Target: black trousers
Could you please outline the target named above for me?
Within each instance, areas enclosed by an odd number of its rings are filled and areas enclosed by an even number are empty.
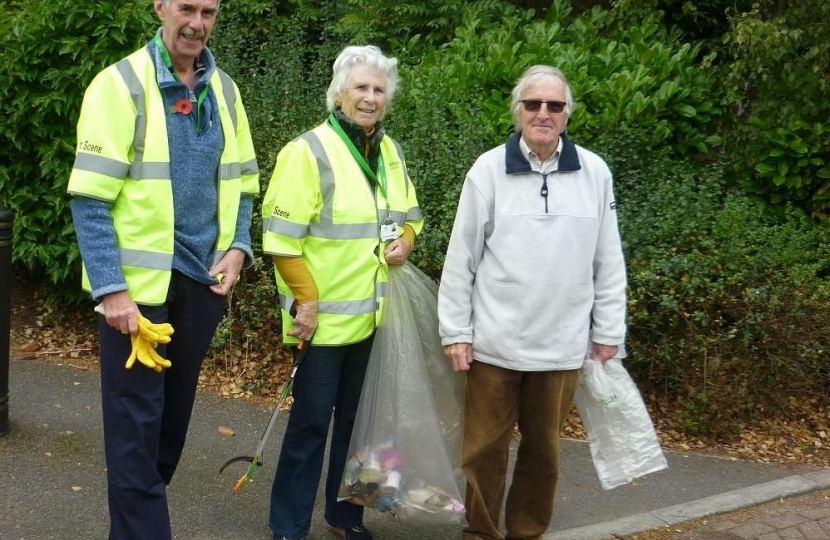
[[[128,370],[124,368],[131,350],[131,338],[109,327],[103,316],[99,316],[100,357],[102,406],[110,520],[109,540],[169,540],[171,536],[166,489],[174,474],[184,446],[202,362],[223,312],[224,297],[215,294],[206,286],[174,271],[166,304],[159,306],[139,306],[143,315],[153,322],[170,322],[174,329],[171,342],[156,349],[160,354],[171,361],[172,367],[157,373],[137,362]]]
[[[326,480],[324,517],[328,524],[340,528],[350,528],[363,524],[363,507],[348,501],[338,501],[337,497],[346,461],[374,337],[370,337],[358,343],[335,346],[310,346],[303,364],[298,368],[293,386],[294,401],[284,436],[271,493],[269,524],[276,536],[303,538],[309,533],[318,486],[322,473],[325,448],[330,426],[332,431]]]

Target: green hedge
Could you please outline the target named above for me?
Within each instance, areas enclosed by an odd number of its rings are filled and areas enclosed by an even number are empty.
[[[692,162],[682,163],[655,152],[643,161],[639,170],[617,180],[617,198],[629,274],[629,307],[630,367],[650,393],[673,402],[687,412],[679,429],[699,435],[732,435],[762,415],[786,414],[788,397],[827,399],[830,383],[827,356],[830,337],[830,231],[804,220],[797,211],[772,219],[763,206],[731,187],[726,163],[705,166]],[[613,151],[625,154],[623,143]]]
[[[12,1],[0,20],[0,202],[15,212],[13,262],[57,285],[68,282],[79,285],[80,263],[66,195],[66,186],[74,155],[75,127],[85,87],[99,70],[146,42],[155,24],[155,15],[146,1],[123,0],[88,3],[69,0],[56,0],[47,2]],[[79,286],[58,290],[78,292]],[[70,298],[80,298],[77,294],[68,293]]]
[[[731,28],[724,38],[728,71],[723,82],[742,96],[734,102],[727,139],[734,172],[745,182],[748,191],[777,206],[795,204],[814,218],[826,221],[830,216],[830,129],[826,126],[830,113],[830,28],[830,3],[823,0],[806,0],[796,3],[764,2],[751,11],[733,14]]]
[[[513,124],[508,109],[509,93],[524,67],[537,63],[559,65],[570,78],[578,104],[568,128],[573,139],[604,156],[615,175],[621,227],[629,270],[630,369],[649,396],[663,397],[686,412],[680,429],[701,434],[729,433],[759,412],[783,413],[785,398],[809,396],[828,402],[830,370],[825,359],[830,342],[829,232],[790,207],[770,218],[768,209],[738,189],[749,165],[732,146],[744,145],[753,170],[762,175],[797,170],[773,190],[755,182],[754,188],[784,201],[795,194],[793,179],[825,167],[826,132],[814,118],[796,117],[794,100],[770,98],[770,93],[753,96],[752,119],[730,123],[724,113],[737,99],[714,57],[665,26],[657,13],[641,7],[648,2],[614,2],[615,10],[592,9],[575,15],[567,1],[554,0],[544,14],[520,10],[503,2],[487,0],[459,6],[455,35],[447,42],[445,12],[416,12],[415,28],[428,33],[403,43],[407,23],[400,21],[385,35],[379,18],[369,30],[401,60],[402,87],[385,120],[392,136],[401,142],[428,222],[412,257],[430,276],[439,277],[461,185],[467,170],[481,152],[504,141]],[[98,70],[146,42],[157,23],[147,2],[99,2],[90,8],[68,0],[52,2],[7,1],[0,26],[0,202],[16,211],[14,263],[57,284],[53,291],[78,291],[79,260],[64,193],[72,162],[76,120],[84,88]],[[365,0],[330,3],[296,0],[278,5],[261,0],[225,1],[211,44],[219,64],[238,81],[250,120],[265,189],[279,148],[325,118],[324,95],[334,57],[359,29],[346,16]],[[277,306],[270,261],[260,259],[234,291],[207,369],[235,362],[241,374],[246,355],[272,355],[280,345]],[[824,197],[821,174],[802,181],[805,197]],[[816,96],[827,87],[817,83],[804,87],[818,112],[827,108]],[[257,251],[262,237],[258,206],[252,232]],[[758,64],[736,64],[730,73],[759,72]],[[384,2],[382,14],[414,7]],[[251,388],[275,383],[252,374]],[[787,65],[788,97],[798,93]],[[778,103],[790,114],[792,121],[775,114]],[[717,145],[725,132],[729,144],[723,153]],[[763,60],[752,51],[743,51],[754,62]],[[827,48],[816,48],[816,58],[824,58]]]

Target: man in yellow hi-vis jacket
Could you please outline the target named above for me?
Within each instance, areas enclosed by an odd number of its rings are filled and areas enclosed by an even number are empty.
[[[253,200],[259,190],[258,169],[247,119],[236,84],[217,67],[206,45],[218,12],[220,0],[154,0],[155,9],[162,26],[146,46],[100,72],[87,88],[77,128],[77,152],[68,187],[83,264],[83,286],[98,304],[103,417],[111,526],[109,540],[144,539],[171,539],[166,493],[183,449],[202,361],[223,311],[224,298],[252,258],[250,228]],[[170,323],[173,336],[152,332],[152,323]],[[136,349],[143,364],[130,369]],[[139,344],[158,341],[158,349]]]

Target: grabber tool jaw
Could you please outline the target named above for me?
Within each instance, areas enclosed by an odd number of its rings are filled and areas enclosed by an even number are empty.
[[[240,456],[232,458],[223,464],[220,470],[220,474],[230,465],[237,462],[248,462],[249,464],[245,473],[236,482],[233,489],[235,493],[241,493],[242,487],[251,480],[256,469],[263,464],[263,455],[266,442],[273,428],[282,405],[287,397],[290,393],[295,375],[307,352],[309,347],[306,346],[308,342],[304,341],[298,345],[298,352],[295,356],[294,363],[290,376],[284,383],[280,392],[277,403],[273,411],[267,427],[264,432],[253,456]]]
[[[252,456],[238,456],[227,461],[220,469],[220,474],[231,464],[239,462],[245,462],[249,464],[245,472],[235,483],[233,489],[235,493],[241,493],[243,486],[251,480],[256,469],[263,464],[262,459]]]

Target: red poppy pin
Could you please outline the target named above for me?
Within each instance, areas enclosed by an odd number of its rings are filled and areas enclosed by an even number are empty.
[[[191,113],[192,109],[192,104],[190,100],[186,98],[179,98],[175,103],[174,108],[174,112],[181,114],[187,115]]]

